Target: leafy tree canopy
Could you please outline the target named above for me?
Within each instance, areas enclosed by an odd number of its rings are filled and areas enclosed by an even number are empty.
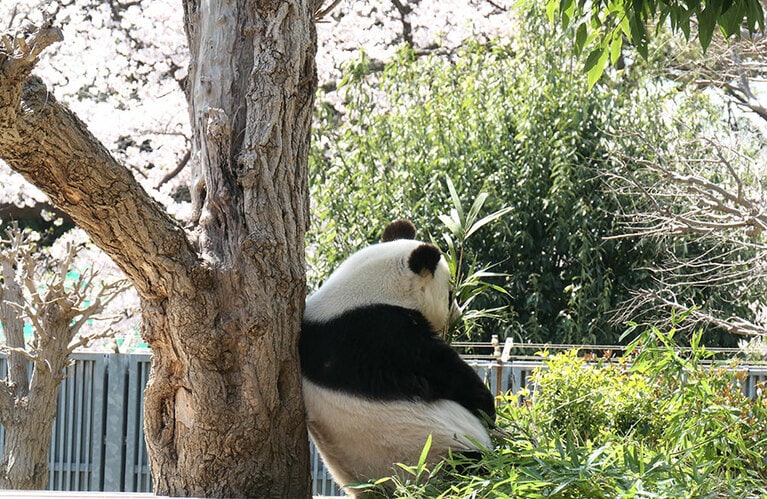
[[[694,34],[696,26],[699,41],[704,50],[709,46],[717,26],[725,37],[739,36],[744,26],[750,34],[764,30],[764,10],[759,0],[635,0],[630,2],[622,0],[575,1],[571,0],[547,0],[546,11],[551,22],[557,21],[566,29],[570,27],[576,31],[575,46],[577,52],[588,52],[584,68],[587,72],[590,87],[598,80],[609,62],[614,65],[618,63],[624,41],[634,44],[643,58],[648,56],[648,26],[654,25],[656,32],[667,25],[675,32],[681,32],[688,39]]]

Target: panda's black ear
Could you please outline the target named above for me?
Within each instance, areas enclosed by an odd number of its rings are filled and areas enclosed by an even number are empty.
[[[415,239],[416,229],[413,223],[407,220],[401,219],[393,222],[387,225],[384,230],[381,237],[381,242],[387,242],[402,239]]]
[[[419,275],[424,270],[428,270],[433,276],[435,272],[441,256],[439,249],[435,246],[430,244],[424,243],[416,248],[410,255],[408,259],[408,265],[411,271]]]

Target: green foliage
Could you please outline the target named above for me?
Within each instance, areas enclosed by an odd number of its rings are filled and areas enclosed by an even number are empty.
[[[453,285],[453,298],[459,309],[461,319],[450,326],[445,339],[450,342],[459,337],[472,338],[473,328],[480,324],[483,319],[497,319],[502,317],[503,306],[492,308],[474,308],[474,301],[481,298],[491,291],[508,297],[508,292],[502,287],[492,283],[488,279],[506,277],[503,273],[491,272],[491,267],[477,268],[476,255],[469,255],[468,239],[482,227],[497,220],[510,212],[510,208],[504,208],[479,218],[488,195],[482,192],[477,196],[468,211],[464,210],[459,196],[450,178],[446,177],[446,184],[450,193],[452,207],[449,214],[440,214],[439,218],[447,230],[442,235],[447,248],[445,258],[452,277]]]
[[[310,180],[313,224],[308,239],[309,284],[313,289],[351,252],[378,239],[381,229],[395,217],[413,220],[422,239],[436,242],[453,262],[460,297],[464,299],[465,322],[451,336],[489,341],[490,335],[513,336],[518,341],[570,343],[616,343],[624,326],[609,322],[616,307],[634,297],[632,291],[658,289],[650,270],[670,254],[688,258],[720,252],[726,258],[727,248],[690,240],[608,239],[625,229],[614,213],[631,213],[640,208],[638,196],[619,193],[604,181],[604,172],[615,172],[618,161],[630,172],[640,169],[627,158],[656,161],[661,153],[676,157],[683,139],[704,133],[725,134],[720,113],[705,97],[657,79],[657,59],[639,60],[619,78],[590,90],[577,69],[582,62],[573,50],[573,40],[581,36],[571,30],[553,31],[537,5],[517,19],[520,35],[511,45],[467,45],[453,58],[418,57],[407,47],[379,74],[370,74],[365,57],[351,67],[340,90],[345,100],[340,105],[320,104],[310,159]],[[685,288],[687,302],[740,317],[754,300],[703,284]],[[476,223],[486,214],[509,210],[481,225],[463,241],[459,206],[467,216],[474,205],[482,207]],[[724,343],[728,333],[721,331],[709,338]],[[452,189],[443,179],[453,179]],[[675,202],[689,202],[681,196]]]
[[[712,355],[700,343],[701,333],[694,334],[689,351],[679,349],[674,337],[676,332],[673,326],[667,334],[653,327],[631,344],[627,354],[633,356],[633,370],[655,380],[664,395],[662,403],[666,427],[662,441],[662,452],[677,460],[680,466],[690,467],[695,472],[686,477],[697,489],[708,475],[726,477],[741,475],[764,486],[767,479],[767,462],[764,458],[767,453],[767,400],[761,395],[755,400],[748,399],[741,388],[746,372],[737,370],[737,363],[708,362]]]
[[[754,498],[767,494],[767,401],[763,394],[749,400],[740,389],[744,376],[735,364],[711,362],[708,352],[695,340],[688,349],[679,348],[674,339],[675,329],[673,324],[667,333],[651,327],[632,342],[625,357],[611,362],[588,362],[572,352],[546,357],[546,368],[536,372],[533,382],[536,391],[508,395],[498,409],[498,426],[495,449],[485,454],[479,463],[470,464],[455,456],[435,468],[435,472],[415,467],[409,475],[395,479],[396,497],[424,498],[449,497],[504,498],[519,497],[588,498],[643,497],[666,498],[689,497]]]
[[[553,430],[571,437],[574,441],[583,443],[598,439],[604,435],[641,438],[651,440],[655,439],[662,428],[661,419],[658,409],[656,387],[643,376],[631,371],[624,360],[618,363],[602,362],[588,362],[574,350],[550,358],[546,357],[546,369],[539,369],[534,373],[533,382],[536,387],[536,402],[537,418]]]
[[[607,0],[592,1],[578,0],[546,0],[546,14],[551,22],[558,21],[564,30],[571,29],[575,34],[575,48],[577,53],[588,53],[584,65],[590,88],[600,78],[608,62],[615,66],[621,55],[624,39],[633,44],[642,57],[648,57],[648,25],[654,24],[657,32],[668,25],[673,32],[681,32],[689,40],[692,26],[697,26],[698,39],[703,49],[707,48],[717,27],[725,37],[739,36],[743,25],[752,33],[764,30],[764,13],[760,0],[697,0],[671,1],[645,0],[639,1]]]
[[[485,331],[472,339],[489,339],[490,334],[513,335],[524,341],[597,342],[614,340],[619,334],[607,320],[607,313],[648,275],[639,269],[653,257],[641,244],[603,240],[616,226],[610,213],[618,209],[614,195],[605,189],[596,172],[610,164],[603,145],[616,125],[611,122],[616,94],[590,92],[573,70],[577,62],[560,35],[545,32],[545,20],[532,15],[520,22],[522,33],[514,47],[469,45],[451,62],[433,57],[417,58],[405,48],[377,80],[349,78],[345,86],[344,121],[339,123],[337,113],[329,105],[320,107],[310,161],[310,178],[314,223],[308,241],[309,283],[313,288],[349,253],[377,239],[382,228],[394,218],[409,218],[422,230],[422,238],[441,242],[452,229],[439,225],[441,215],[459,199],[482,197],[483,214],[509,208],[509,213],[477,229],[466,242],[465,251],[474,257],[462,261],[464,275],[490,268],[495,275],[482,280],[505,288],[513,300],[503,321],[482,320],[472,331]],[[508,297],[494,293],[476,297],[473,309],[492,309],[508,305]],[[442,184],[446,175],[455,180],[454,194]]]

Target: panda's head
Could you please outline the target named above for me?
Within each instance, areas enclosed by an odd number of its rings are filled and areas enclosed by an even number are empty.
[[[389,225],[384,231],[381,242],[362,249],[352,255],[339,266],[319,289],[308,298],[304,314],[304,320],[315,322],[326,322],[348,311],[379,304],[397,306],[418,311],[427,319],[435,332],[442,331],[449,322],[451,313],[450,300],[450,271],[438,248],[431,244],[415,240],[415,227],[408,221],[398,221]]]

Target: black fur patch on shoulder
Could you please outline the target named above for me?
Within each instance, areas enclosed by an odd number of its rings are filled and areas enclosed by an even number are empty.
[[[374,400],[403,400],[428,402],[443,399],[455,401],[483,420],[495,421],[494,398],[479,376],[453,349],[434,334],[424,316],[416,311],[389,305],[373,305],[351,310],[327,322],[322,323],[303,321],[299,345],[302,374],[316,384],[352,395]]]
[[[387,242],[402,239],[415,239],[416,233],[416,229],[413,223],[407,220],[401,219],[393,222],[387,225],[384,230],[381,237],[381,242]]]
[[[417,274],[420,274],[422,270],[429,270],[432,276],[435,272],[438,264],[440,260],[441,254],[439,250],[436,246],[426,243],[424,243],[416,248],[410,255],[408,259],[408,265],[411,271]]]

